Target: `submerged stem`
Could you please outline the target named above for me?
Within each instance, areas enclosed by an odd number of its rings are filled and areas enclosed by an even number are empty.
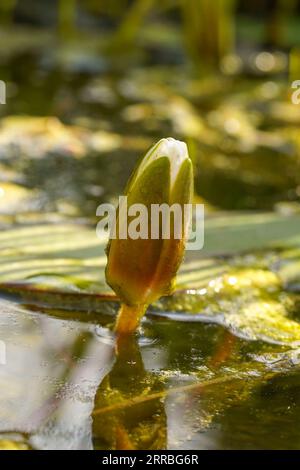
[[[118,314],[116,322],[115,331],[118,335],[127,335],[133,333],[137,328],[142,317],[146,311],[147,305],[132,305],[132,306],[122,303]]]

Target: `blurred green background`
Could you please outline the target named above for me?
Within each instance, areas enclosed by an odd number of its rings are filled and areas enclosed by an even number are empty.
[[[196,201],[206,201],[207,213],[219,210],[275,210],[286,213],[299,211],[300,189],[299,159],[300,143],[299,135],[300,107],[291,103],[292,81],[300,78],[300,2],[295,0],[276,1],[198,0],[59,0],[2,0],[0,7],[0,79],[6,83],[7,93],[6,105],[0,105],[0,221],[2,228],[17,223],[24,224],[81,217],[93,222],[97,205],[104,201],[114,201],[121,192],[136,161],[159,137],[171,136],[187,141],[195,166]]]

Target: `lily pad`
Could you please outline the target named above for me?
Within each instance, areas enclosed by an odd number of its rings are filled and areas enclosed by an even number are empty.
[[[300,324],[292,316],[296,299],[284,295],[283,286],[298,278],[300,215],[285,217],[273,214],[231,216],[230,220],[220,217],[208,218],[205,228],[206,243],[203,251],[188,252],[178,275],[175,295],[162,300],[150,308],[148,313],[171,318],[177,321],[207,322],[220,324],[239,337],[298,347],[300,339]],[[0,286],[2,291],[18,294],[28,301],[40,304],[84,311],[110,312],[109,303],[116,303],[117,299],[105,282],[104,270],[106,262],[105,248],[106,240],[97,238],[95,229],[82,225],[71,224],[67,225],[44,225],[18,228],[1,232],[0,237],[1,246],[0,257],[1,263]]]

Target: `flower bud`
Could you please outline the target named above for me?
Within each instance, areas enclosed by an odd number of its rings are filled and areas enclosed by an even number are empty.
[[[193,194],[193,174],[192,163],[189,157],[186,144],[171,138],[161,140],[151,148],[140,162],[129,181],[126,191],[127,201],[127,208],[121,203],[118,208],[116,220],[117,230],[116,237],[110,241],[107,251],[108,260],[106,270],[106,278],[108,283],[116,293],[123,304],[117,320],[116,329],[118,333],[129,333],[135,330],[148,305],[160,297],[171,292],[173,281],[183,258],[190,216],[190,206]],[[139,231],[139,236],[132,236],[130,228],[132,223]],[[132,210],[142,205],[144,212]],[[165,210],[163,218],[161,210]],[[139,217],[132,217],[138,213]],[[124,238],[124,229],[127,234]]]

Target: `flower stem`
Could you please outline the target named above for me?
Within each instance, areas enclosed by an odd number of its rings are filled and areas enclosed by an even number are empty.
[[[123,335],[128,335],[133,333],[137,328],[142,317],[146,311],[147,305],[134,305],[132,306],[122,303],[118,314],[116,322],[115,329],[116,334],[120,336]]]

